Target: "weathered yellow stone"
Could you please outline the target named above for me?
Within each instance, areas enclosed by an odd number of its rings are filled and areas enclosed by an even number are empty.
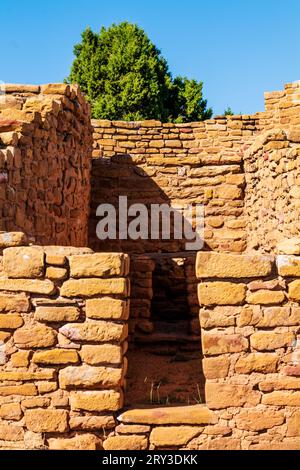
[[[34,371],[26,370],[0,371],[0,380],[7,381],[21,381],[44,380],[50,380],[56,377],[56,371],[53,369],[43,368],[45,369],[35,370]]]
[[[142,425],[133,425],[135,424],[129,425],[124,424],[120,423],[115,429],[115,433],[124,435],[131,434],[146,434],[151,431],[151,427],[150,426]]]
[[[271,272],[272,268],[272,264],[269,257],[261,255],[240,255],[211,252],[199,252],[197,256],[196,265],[196,274],[199,279],[206,278],[252,278],[268,276]]]
[[[14,340],[18,348],[22,349],[41,348],[47,348],[55,345],[57,341],[57,335],[56,331],[42,324],[38,323],[29,324],[17,330],[14,334]]]
[[[11,356],[11,363],[13,367],[28,367],[30,360],[30,351],[19,351],[17,352]]]
[[[74,392],[70,392],[70,399],[71,409],[74,411],[94,411],[98,412],[107,411],[117,411],[123,407],[123,396],[121,391],[108,390],[110,391],[96,391]]]
[[[57,382],[53,382],[43,381],[42,382],[38,382],[36,383],[38,390],[39,394],[45,394],[50,393],[57,390],[58,389],[58,385]]]
[[[52,281],[48,280],[16,279],[3,279],[3,277],[0,281],[0,290],[15,292],[27,292],[35,294],[41,294],[50,295],[55,292],[55,286]]]
[[[24,416],[26,426],[28,430],[35,432],[53,432],[62,433],[68,431],[68,412],[64,410],[40,409],[26,410]]]
[[[148,440],[146,436],[134,435],[128,435],[116,436],[108,437],[103,443],[103,447],[106,451],[111,450],[117,451],[126,450],[134,451],[141,450],[146,450],[148,447]]]
[[[136,409],[125,412],[118,417],[118,421],[125,423],[164,425],[191,424],[189,425],[211,424],[215,424],[217,421],[216,414],[207,407],[203,405],[195,405],[193,406],[188,406],[160,408]]]
[[[289,297],[291,300],[299,301],[300,299],[300,280],[296,280],[296,281],[291,282],[288,287],[288,291]]]
[[[235,366],[235,371],[240,374],[249,374],[253,372],[264,373],[275,373],[277,369],[277,364],[279,360],[279,356],[274,353],[252,353],[245,356],[241,356],[238,360]]]
[[[39,351],[34,353],[32,358],[32,362],[38,364],[52,365],[71,364],[75,364],[79,362],[79,356],[77,352],[73,350],[54,349],[50,350],[44,351]]]
[[[300,308],[287,306],[289,307],[274,307],[264,308],[262,314],[261,318],[255,322],[256,328],[268,328],[280,326],[291,326],[298,325],[300,318]]]
[[[24,323],[23,319],[20,315],[10,314],[0,314],[0,328],[3,329],[14,330],[21,327]]]
[[[22,407],[27,409],[38,408],[42,408],[49,407],[51,400],[50,398],[40,397],[33,397],[35,398],[31,398],[23,399],[21,403]]]
[[[21,407],[19,403],[9,403],[1,405],[0,410],[0,418],[7,420],[12,420],[19,421],[22,417],[22,412]]]
[[[240,313],[242,309],[238,307],[228,307],[222,306],[224,307],[216,307],[213,309],[200,309],[200,322],[202,328],[227,327],[231,326],[235,326],[236,318]]]
[[[150,443],[158,447],[166,447],[186,445],[190,440],[194,438],[198,435],[202,433],[203,428],[194,426],[178,426],[174,427],[157,427],[153,429],[150,435]]]
[[[47,278],[54,281],[63,280],[67,278],[68,274],[67,268],[59,267],[49,266],[51,267],[47,267],[46,272],[46,278]]]
[[[203,283],[199,284],[198,289],[198,296],[200,305],[212,306],[213,305],[239,305],[243,303],[245,299],[246,295],[246,285],[242,284],[236,284],[228,282],[211,282],[207,283]]]
[[[249,293],[247,296],[247,301],[249,304],[260,305],[272,305],[281,304],[285,299],[285,295],[283,291],[258,290],[260,291]]]
[[[110,342],[115,341],[120,343],[127,338],[128,334],[128,326],[125,324],[118,324],[109,322],[101,321],[92,321],[79,324],[73,323],[64,325],[59,331],[63,335],[73,341],[98,342]]]
[[[67,297],[91,297],[97,295],[108,295],[112,294],[125,296],[125,297],[129,295],[129,280],[124,278],[106,279],[88,278],[90,279],[69,280],[64,283],[61,288],[61,295]],[[1,279],[0,281],[0,289],[1,287]]]
[[[266,409],[257,409],[253,408],[248,410],[243,410],[235,417],[236,421],[236,425],[238,429],[249,431],[257,432],[273,428],[273,427],[281,425],[285,421],[284,413]]]
[[[25,234],[21,232],[0,232],[0,248],[5,248],[19,246],[24,246],[28,244],[27,238]]]
[[[300,238],[294,238],[290,239],[284,240],[277,245],[277,251],[279,254],[286,255],[300,255]]]
[[[291,407],[295,406],[299,407],[300,405],[300,392],[298,391],[292,392],[294,391],[274,391],[274,392],[262,395],[262,404],[274,406],[291,406]]]
[[[116,424],[114,416],[110,415],[106,415],[96,416],[86,415],[88,416],[70,416],[69,425],[71,430],[84,431],[89,431],[93,430],[97,431],[100,429],[110,429],[114,428]]]
[[[9,441],[23,441],[24,437],[24,431],[23,427],[17,425],[9,424],[0,424],[0,440]]]
[[[46,84],[41,86],[41,94],[46,94],[65,95],[69,95],[70,91],[70,85],[66,84],[58,83],[49,83],[51,84]]]
[[[107,297],[104,297],[100,299],[88,299],[86,302],[86,317],[94,319],[104,319],[127,320],[129,316],[129,302],[111,298]]]
[[[129,275],[129,256],[125,254],[111,253],[94,253],[96,254],[77,255],[69,257],[70,265],[70,274],[72,278],[92,277],[121,277]]]
[[[224,185],[217,186],[214,191],[214,197],[217,198],[224,199],[228,199],[232,200],[239,199],[242,197],[242,190],[238,187],[234,185],[230,185],[222,184]]]
[[[266,392],[270,392],[276,390],[300,390],[300,378],[292,377],[288,377],[281,374],[274,377],[270,377],[269,379],[267,375],[265,380],[260,382],[259,385],[259,389],[262,391]]]
[[[205,392],[207,406],[212,409],[224,409],[230,407],[240,407],[245,405],[249,405],[256,406],[260,401],[261,397],[261,393],[257,391],[252,389],[251,385],[241,385],[229,384],[217,383],[206,381]]]
[[[282,276],[291,276],[300,277],[300,257],[284,255],[278,255],[276,261],[277,267],[279,275]]]
[[[25,385],[9,386],[0,386],[0,396],[33,396],[37,395],[37,390],[35,385],[33,384],[23,384]]]
[[[1,293],[0,296],[0,311],[3,312],[28,312],[30,308],[30,302],[28,296],[21,294],[16,295],[6,294]]]
[[[230,363],[230,361],[229,357],[225,356],[216,356],[218,357],[204,358],[202,362],[203,372],[206,379],[211,380],[215,379],[224,378],[228,375]]]
[[[120,346],[109,344],[105,344],[101,345],[83,345],[80,352],[80,356],[82,361],[90,365],[98,365],[103,363],[112,364],[120,364],[122,361],[122,350]]]
[[[65,389],[75,388],[79,389],[100,388],[104,389],[117,388],[121,385],[122,377],[122,369],[103,367],[95,367],[86,365],[75,367],[69,367],[62,369],[59,373],[59,380],[60,388]]]
[[[51,438],[48,440],[49,446],[49,450],[56,450],[60,451],[64,450],[71,451],[79,451],[77,450],[86,451],[93,451],[102,449],[102,441],[96,435],[92,434],[78,434],[73,437],[69,438]]]
[[[26,279],[39,278],[43,276],[44,272],[44,252],[42,248],[38,247],[21,247],[19,248],[15,247],[5,249],[3,253],[3,265],[5,273],[9,278]]]
[[[216,355],[230,353],[235,353],[248,350],[248,339],[239,334],[225,334],[221,332],[219,333],[211,333],[206,331],[202,333],[202,347],[204,355]]]
[[[296,411],[292,416],[287,419],[287,426],[288,424],[287,435],[289,437],[295,437],[300,436],[300,412],[298,411]]]
[[[36,308],[35,314],[34,316],[35,320],[43,322],[56,323],[68,322],[77,321],[80,316],[80,312],[77,307],[69,306],[41,306]]]
[[[272,351],[279,348],[286,347],[290,347],[294,344],[295,337],[293,333],[280,333],[272,331],[258,331],[252,335],[251,334],[250,341],[251,345],[254,349],[264,351],[264,350],[268,351]]]
[[[2,331],[0,331],[0,342],[3,342],[4,343],[8,341],[11,337],[11,333]]]
[[[65,265],[67,259],[66,256],[62,255],[52,254],[54,253],[46,253],[46,263],[52,265],[57,266],[61,266]]]

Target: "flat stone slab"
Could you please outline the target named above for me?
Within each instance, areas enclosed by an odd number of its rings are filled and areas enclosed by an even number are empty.
[[[196,405],[194,406],[172,407],[164,408],[136,409],[125,412],[118,417],[118,421],[123,423],[146,424],[168,425],[171,424],[191,424],[195,425],[200,424],[215,424],[217,420],[214,412],[205,406],[201,405]]]

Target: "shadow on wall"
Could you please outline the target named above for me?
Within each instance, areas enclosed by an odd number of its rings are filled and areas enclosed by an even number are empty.
[[[204,220],[200,217],[202,208],[198,205],[198,219],[196,215],[196,208],[194,205],[193,212],[183,218],[180,211],[175,209],[171,218],[170,229],[171,237],[162,233],[162,223],[158,228],[154,227],[153,220],[150,226],[151,205],[165,205],[167,209],[171,207],[171,200],[152,177],[152,170],[148,167],[147,172],[135,164],[129,155],[117,155],[111,158],[93,159],[92,164],[92,177],[91,212],[89,224],[89,246],[96,252],[125,252],[130,254],[137,253],[178,253],[187,251],[186,243],[192,241],[187,250],[198,251],[202,248],[202,241],[201,224]],[[96,234],[97,225],[102,218],[95,215],[100,204],[112,204],[116,209],[118,221],[119,217],[119,197],[127,197],[128,208],[134,204],[142,204],[146,206],[148,211],[148,236],[144,239],[134,240],[129,238],[120,240],[118,235],[120,227],[117,227],[117,240],[99,240]],[[183,236],[173,237],[178,229],[182,228]],[[155,238],[149,236],[151,227],[155,232]],[[132,221],[135,217],[128,217],[128,222]],[[199,232],[195,234],[196,222]],[[180,219],[180,226],[175,222]],[[163,221],[168,221],[166,216]],[[188,206],[182,208],[188,209]],[[156,178],[160,177],[159,173]]]
[[[199,305],[197,297],[197,281],[195,273],[195,263],[196,251],[202,249],[202,237],[194,232],[196,220],[180,218],[176,210],[170,221],[170,229],[171,237],[164,239],[161,222],[155,239],[128,239],[120,240],[118,235],[116,240],[99,240],[96,235],[97,224],[106,214],[96,217],[98,204],[112,204],[116,210],[117,220],[119,216],[119,198],[126,196],[128,207],[134,204],[143,204],[148,208],[146,220],[150,228],[151,216],[151,204],[171,206],[170,199],[152,178],[151,169],[147,169],[147,173],[133,163],[131,157],[122,155],[106,159],[95,159],[92,163],[92,183],[91,214],[89,230],[90,246],[97,252],[123,252],[131,254],[131,303],[130,326],[126,404],[127,407],[171,406],[204,403],[204,379],[202,369],[202,357],[199,318]],[[179,219],[189,238],[174,239],[174,233]],[[186,245],[192,235],[197,243],[195,251],[186,251]],[[133,216],[127,220],[132,222]],[[96,183],[101,180],[101,185]]]

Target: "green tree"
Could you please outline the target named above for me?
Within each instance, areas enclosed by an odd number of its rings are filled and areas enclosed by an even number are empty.
[[[88,28],[82,34],[82,41],[74,47],[75,58],[67,81],[71,83],[78,83],[92,106],[93,118],[129,120],[158,119],[164,122],[171,120],[181,122],[192,120],[201,120],[211,116],[212,110],[206,109],[207,103],[202,98],[202,83],[179,77],[173,80],[166,61],[157,48],[149,39],[144,31],[136,25],[125,22],[118,25],[114,24],[107,29],[103,27],[98,35]]]
[[[234,112],[233,112],[231,107],[228,106],[225,110],[224,112],[224,116],[233,116],[234,114]]]

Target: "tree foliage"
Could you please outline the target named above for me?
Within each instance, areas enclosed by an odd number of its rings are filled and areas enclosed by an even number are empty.
[[[144,31],[136,25],[124,22],[117,25],[113,25],[107,29],[103,27],[98,35],[88,28],[82,34],[82,41],[73,48],[75,57],[68,80],[71,83],[78,83],[92,106],[93,117],[101,119],[126,120],[158,119],[164,122],[169,121],[181,122],[202,120],[211,117],[213,111],[207,108],[207,102],[203,99],[202,92],[203,83],[179,77],[173,80],[166,61],[157,48],[149,39]]]

